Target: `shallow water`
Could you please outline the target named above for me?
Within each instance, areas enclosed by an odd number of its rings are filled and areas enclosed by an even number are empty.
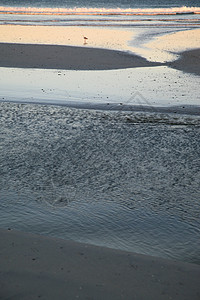
[[[135,68],[115,70],[99,71],[84,71],[58,70],[11,68],[0,68],[1,77],[0,78],[0,91],[1,89],[0,101],[11,101],[53,104],[61,104],[77,106],[81,104],[85,105],[92,105],[107,104],[111,105],[115,104],[136,105],[147,106],[152,109],[156,107],[183,106],[200,105],[199,82],[199,76],[196,76],[178,71],[162,65],[161,67]]]
[[[200,158],[200,117],[196,116],[150,113],[95,111],[52,106],[25,104],[1,103],[1,137],[0,141],[1,151],[1,174],[0,227],[9,227],[30,232],[49,235],[141,253],[193,262],[200,263]]]

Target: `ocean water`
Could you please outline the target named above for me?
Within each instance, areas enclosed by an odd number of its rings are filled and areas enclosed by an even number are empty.
[[[31,1],[21,0],[1,0],[0,3],[2,5],[8,6],[23,7],[59,7],[63,8],[84,7],[89,7],[112,8],[162,8],[181,7],[185,6],[192,7],[199,6],[199,0],[167,0],[169,1],[161,0],[110,0],[108,1],[102,0],[55,0],[57,1],[51,0],[35,0]]]
[[[110,1],[100,0],[91,0],[63,1],[59,0],[55,1],[49,0],[38,1],[40,0],[30,1],[0,0],[0,24],[21,24],[44,25],[66,25],[103,26],[134,26],[140,24],[140,26],[152,26],[151,22],[154,21],[158,25],[165,24],[171,21],[170,25],[178,27],[180,23],[185,26],[191,23],[194,25],[199,26],[200,5],[198,0],[188,1],[190,0],[170,0],[172,1],[156,0],[152,1],[148,0],[141,1],[137,0],[118,1],[114,0]]]
[[[79,72],[66,72],[54,71],[51,87],[49,81],[50,72],[39,76],[35,70],[30,70],[31,75],[26,72],[20,76],[19,71],[0,69],[1,98],[0,107],[0,126],[1,130],[0,145],[0,226],[63,238],[135,252],[196,263],[200,263],[200,123],[198,111],[193,114],[194,110],[192,105],[190,113],[184,115],[186,104],[198,105],[199,98],[197,78],[192,75],[185,76],[179,71],[169,71],[161,69],[141,71],[129,70],[124,77],[116,72],[97,73],[93,76],[89,71],[85,76]],[[13,25],[92,26],[123,28],[144,28],[143,40],[179,30],[200,28],[200,13],[199,0],[189,1],[120,1],[52,1],[48,0],[40,1],[0,0],[0,24]],[[58,100],[63,101],[86,100],[91,104],[96,98],[101,105],[103,100],[112,103],[127,101],[138,90],[139,101],[143,101],[140,112],[118,108],[112,111],[98,109],[76,109],[65,106],[56,106]],[[152,103],[173,105],[174,101],[181,107],[181,112],[152,109]],[[91,77],[96,78],[95,87],[86,89],[84,80]],[[71,76],[73,82],[66,94],[64,75]],[[115,78],[116,91],[110,88],[108,78]],[[33,104],[29,102],[42,103],[41,99],[50,105]],[[120,83],[126,80],[126,87],[120,88]],[[148,111],[142,111],[143,107],[150,103]],[[29,103],[15,103],[20,101]]]

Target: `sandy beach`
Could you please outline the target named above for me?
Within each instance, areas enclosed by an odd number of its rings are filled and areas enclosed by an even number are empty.
[[[13,230],[0,229],[0,299],[53,299],[100,299],[153,300],[157,299],[194,300],[200,299],[200,288],[199,284],[200,270],[199,265],[146,256],[128,252],[100,247],[59,239],[29,234]],[[108,70],[164,66],[200,76],[200,49],[190,50],[178,53],[179,57],[176,61],[163,63],[157,62],[151,62],[136,54],[116,50],[77,46],[51,45],[3,42],[0,45],[0,67],[17,68],[70,70]]]
[[[106,299],[110,300],[115,299],[156,299],[197,300],[200,296],[199,278],[200,274],[200,267],[196,265],[162,259],[126,252],[67,241],[60,239],[44,237],[10,230],[1,229],[0,234],[1,238],[0,257],[0,298],[3,299],[64,299]]]

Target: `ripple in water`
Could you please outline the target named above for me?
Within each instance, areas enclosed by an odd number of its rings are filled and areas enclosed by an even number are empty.
[[[42,234],[46,234],[131,251],[200,263],[200,203],[199,199],[200,177],[200,118],[196,116],[158,114],[94,111],[52,106],[1,103],[1,183],[1,202],[0,225]]]

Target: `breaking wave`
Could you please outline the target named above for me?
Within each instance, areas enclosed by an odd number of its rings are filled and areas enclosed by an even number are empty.
[[[189,7],[183,6],[184,7],[161,8],[124,8],[126,9],[120,8],[103,8],[105,7],[100,8],[82,7],[66,8],[62,8],[34,7],[14,7],[0,6],[0,14],[11,14],[42,15],[165,15],[188,14],[200,14],[200,7]]]

